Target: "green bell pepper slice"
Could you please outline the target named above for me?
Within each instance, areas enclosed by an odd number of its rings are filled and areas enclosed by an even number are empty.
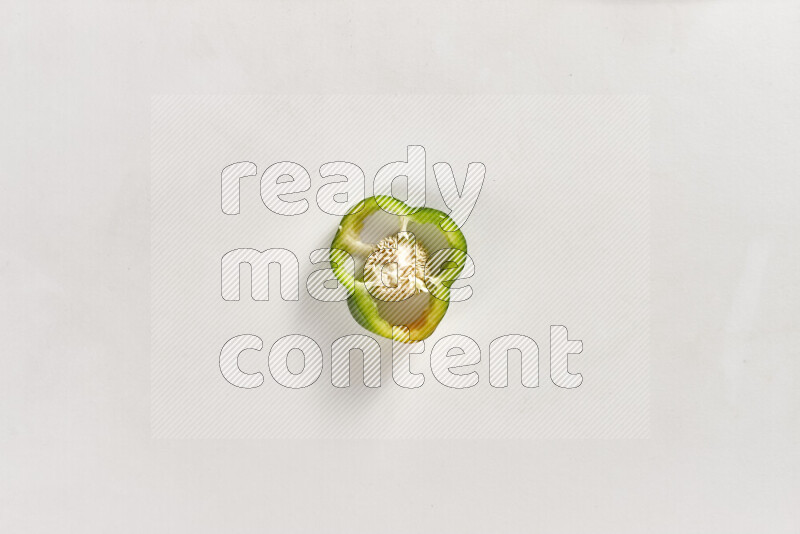
[[[449,306],[450,286],[460,273],[466,261],[467,247],[464,235],[448,215],[438,210],[424,207],[410,207],[401,201],[389,196],[376,196],[365,199],[353,207],[342,219],[330,248],[331,267],[337,279],[349,292],[347,303],[351,314],[358,323],[368,330],[383,337],[409,343],[429,337],[443,318]],[[434,225],[444,238],[448,250],[442,252],[438,263],[427,263],[424,296],[427,300],[416,319],[404,325],[407,329],[393,329],[393,323],[383,316],[381,301],[372,295],[365,284],[363,268],[354,274],[345,268],[344,255],[365,258],[375,251],[376,244],[363,242],[360,236],[368,217],[381,210],[398,217],[399,226],[404,230],[409,222],[421,225]],[[426,248],[425,239],[415,235],[421,247]]]

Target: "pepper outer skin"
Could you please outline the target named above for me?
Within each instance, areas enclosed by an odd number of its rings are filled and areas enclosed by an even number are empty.
[[[444,316],[449,306],[450,286],[464,267],[467,250],[467,245],[463,234],[451,218],[439,210],[423,207],[410,207],[401,201],[389,196],[374,196],[359,202],[343,217],[330,248],[330,260],[332,269],[339,282],[347,289],[350,295],[347,300],[348,307],[352,316],[361,326],[378,335],[401,342],[410,343],[424,339],[430,336]],[[354,275],[348,272],[342,259],[342,251],[352,255],[369,255],[372,251],[372,244],[361,243],[359,236],[367,218],[380,209],[418,224],[435,224],[445,237],[449,248],[459,251],[450,259],[445,278],[440,284],[429,284],[428,303],[418,320],[406,325],[394,325],[380,316],[376,299],[368,292],[363,279],[363,271]],[[408,328],[393,328],[393,326],[405,326]]]

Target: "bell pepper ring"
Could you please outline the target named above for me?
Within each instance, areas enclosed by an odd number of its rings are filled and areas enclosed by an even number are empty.
[[[444,317],[449,305],[451,285],[458,277],[466,262],[467,246],[463,233],[448,215],[438,210],[425,207],[412,207],[390,196],[374,196],[359,202],[343,217],[330,247],[331,267],[337,279],[348,291],[347,305],[352,316],[364,328],[383,337],[409,344],[429,337]],[[387,214],[390,225],[375,225],[379,234],[385,234],[374,243],[366,242],[361,237],[374,215],[378,217],[379,212]],[[363,265],[363,269],[347,269],[347,255]]]

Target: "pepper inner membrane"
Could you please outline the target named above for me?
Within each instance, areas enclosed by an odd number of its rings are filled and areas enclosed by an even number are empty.
[[[428,293],[423,292],[415,295],[405,300],[394,302],[380,300],[376,300],[377,309],[382,318],[393,325],[410,325],[420,320],[428,308],[430,299],[435,298]]]

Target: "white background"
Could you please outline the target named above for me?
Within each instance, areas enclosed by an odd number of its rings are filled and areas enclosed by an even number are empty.
[[[0,378],[0,532],[523,532],[796,532],[800,527],[798,348],[798,181],[800,9],[796,2],[672,1],[566,1],[559,2],[479,3],[367,3],[4,2],[0,19],[3,204],[0,250],[4,370]],[[399,93],[642,94],[651,95],[652,242],[652,439],[623,441],[155,441],[150,438],[149,283],[149,102],[153,93]]]

